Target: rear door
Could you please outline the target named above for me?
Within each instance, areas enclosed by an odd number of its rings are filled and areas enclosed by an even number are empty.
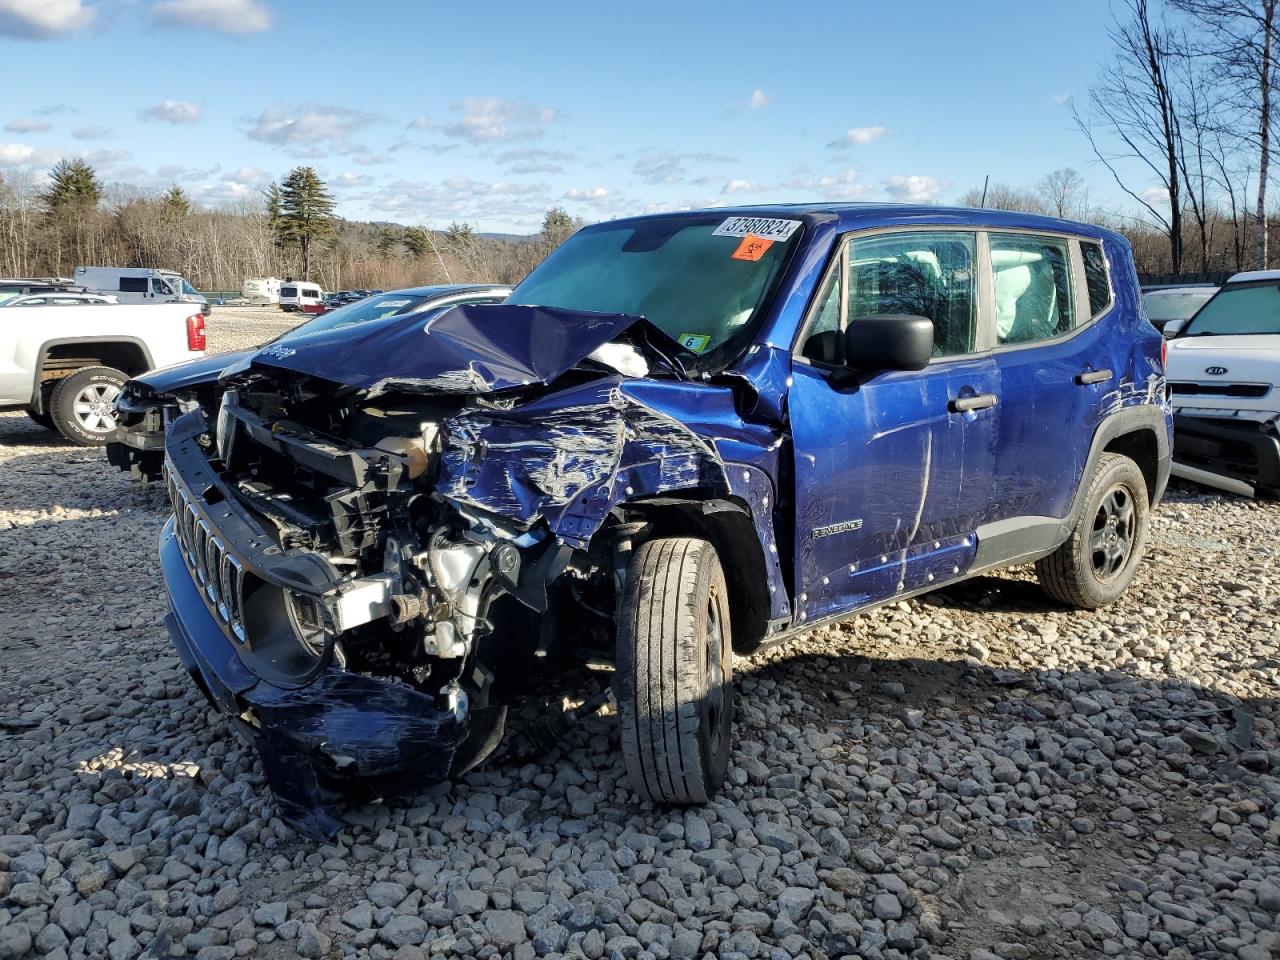
[[[975,518],[990,495],[993,412],[997,391],[995,362],[979,348],[978,236],[972,231],[935,230],[854,235],[839,254],[801,340],[788,403],[794,449],[796,488],[796,572],[801,623],[947,580],[966,569],[974,548]],[[841,359],[842,330],[862,316],[885,313],[925,315],[935,324],[935,359],[925,370],[854,373]]]
[[[1063,236],[1025,232],[990,232],[988,238],[995,312],[995,358],[1002,386],[997,411],[993,481],[995,494],[986,509],[982,522],[999,524],[985,543],[983,562],[1017,556],[1034,547],[1038,535],[1051,538],[1058,519],[1066,517],[1083,471],[1094,431],[1110,402],[1118,396],[1126,358],[1116,354],[1116,338],[1107,335],[1106,313],[1110,310],[1112,295],[1101,244]],[[1005,535],[1007,546],[994,550],[994,539]]]

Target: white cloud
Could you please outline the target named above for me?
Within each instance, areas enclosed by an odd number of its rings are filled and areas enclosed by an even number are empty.
[[[143,120],[156,120],[176,125],[197,123],[201,119],[202,111],[200,106],[191,102],[166,99],[161,103],[141,111],[140,115]]]
[[[18,118],[5,124],[4,131],[19,133],[39,133],[46,132],[52,129],[51,125],[44,121],[32,118]]]
[[[689,180],[689,172],[687,168],[689,164],[728,163],[736,163],[736,158],[724,155],[704,153],[682,154],[662,152],[645,152],[634,161],[633,174],[644,183],[652,185],[672,184]],[[705,176],[692,182],[707,184],[719,179]]]
[[[264,186],[273,179],[268,172],[252,166],[242,166],[236,170],[224,173],[221,179],[225,182],[230,182]]]
[[[159,26],[178,29],[203,29],[235,34],[262,32],[270,29],[272,22],[270,11],[260,0],[158,0],[151,8],[153,21]]]
[[[313,154],[320,153],[315,148],[326,145],[343,152],[369,151],[351,142],[351,135],[376,120],[374,115],[350,108],[337,106],[313,105],[296,110],[277,105],[267,108],[254,120],[246,133],[249,138],[299,152]]]
[[[760,185],[752,181],[744,179],[730,179],[724,186],[721,192],[727,194],[757,192],[761,189]]]
[[[0,35],[34,39],[52,39],[68,35],[86,26],[93,20],[95,13],[94,9],[84,6],[80,0],[0,0]]]
[[[367,194],[352,196],[351,203],[362,203],[372,210],[385,212],[402,222],[421,223],[459,221],[497,223],[530,230],[537,229],[550,202],[546,194],[531,191],[545,189],[539,185],[507,184],[507,190],[516,192],[503,192],[491,185],[470,181],[460,185],[456,182],[467,178],[454,178],[454,187],[428,181],[395,180]]]
[[[89,125],[72,129],[71,136],[76,139],[83,140],[99,140],[107,138],[111,136],[113,132],[110,128],[100,125]]]
[[[951,181],[930,176],[915,175],[907,176],[898,175],[887,178],[884,182],[884,190],[896,200],[915,203],[927,203],[933,201],[942,192],[951,186]]]
[[[371,185],[374,179],[370,176],[365,174],[355,174],[348,172],[344,172],[334,177],[330,178],[328,182],[330,186],[336,189],[348,189],[367,186]]]
[[[49,167],[56,163],[61,156],[60,151],[36,148],[20,143],[0,143],[0,166],[7,167],[20,167],[24,166],[41,167]]]
[[[817,195],[821,199],[835,201],[847,201],[867,199],[873,191],[871,187],[861,182],[859,170],[850,168],[833,174],[823,175],[804,174],[793,177],[783,185],[789,190],[804,192]]]
[[[506,181],[480,182],[464,176],[454,176],[443,181],[443,186],[459,195],[476,197],[483,196],[528,196],[545,192],[545,185],[517,183]]]
[[[1167,189],[1159,186],[1154,186],[1143,191],[1140,195],[1141,199],[1152,206],[1168,206],[1169,202],[1169,195]]]
[[[446,127],[444,132],[449,136],[467,139],[474,143],[481,143],[530,138],[541,136],[545,125],[560,116],[553,108],[536,105],[524,100],[504,100],[492,97],[470,97],[452,106],[461,113],[458,121]]]
[[[762,110],[769,106],[775,100],[775,96],[771,94],[767,94],[764,90],[757,88],[752,93],[748,99],[746,105],[748,110],[753,111],[757,111]]]
[[[409,128],[420,130],[427,129],[430,127],[430,121],[427,115],[420,115],[416,117],[408,124]]]
[[[1067,105],[1071,102],[1071,98],[1070,94],[1057,94],[1052,96],[1051,100],[1054,105],[1059,106]]]
[[[890,132],[886,126],[868,126],[848,129],[842,136],[829,143],[827,147],[836,148],[847,148],[851,146],[868,144],[882,138]]]
[[[588,188],[571,188],[562,195],[561,199],[573,203],[579,203],[589,207],[603,215],[616,212],[621,207],[621,199],[613,192],[602,186],[596,186]]]

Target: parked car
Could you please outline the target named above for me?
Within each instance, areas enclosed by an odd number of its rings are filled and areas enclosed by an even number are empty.
[[[164,431],[177,415],[201,407],[216,414],[221,392],[217,379],[223,370],[253,357],[262,348],[220,353],[149,372],[125,383],[116,402],[116,428],[105,449],[109,463],[143,481],[159,480],[163,471]],[[498,285],[445,285],[409,288],[333,311],[301,324],[270,342],[276,347],[316,333],[392,316],[409,315],[420,316],[429,311],[458,304],[500,302],[510,294],[510,288]]]
[[[205,349],[205,318],[192,304],[110,304],[44,305],[36,312],[15,307],[0,308],[0,408],[24,408],[35,421],[48,428],[56,428],[66,439],[81,445],[103,445],[116,428],[115,400],[127,379],[151,368],[203,356]]]
[[[31,294],[53,292],[87,292],[85,288],[66,278],[0,278],[0,306],[16,297]]]
[[[288,280],[281,285],[279,293],[279,306],[283,312],[305,312],[308,307],[317,307],[322,305],[324,294],[320,287],[313,283]]]
[[[1155,328],[1163,332],[1170,325],[1170,336],[1182,324],[1191,318],[1218,290],[1217,286],[1210,284],[1190,284],[1149,288],[1143,291],[1143,304],[1148,318]]]
[[[592,645],[607,637],[614,675],[571,719],[616,697],[625,765],[637,794],[656,803],[704,803],[719,790],[729,765],[734,659],[820,623],[1008,566],[1033,562],[1048,596],[1072,607],[1093,608],[1117,600],[1132,579],[1168,477],[1171,434],[1158,332],[1144,319],[1128,242],[1096,227],[1001,211],[853,204],[696,211],[603,222],[580,230],[530,273],[506,302],[339,328],[264,348],[250,364],[223,372],[221,406],[179,416],[165,435],[173,511],[160,540],[173,644],[204,694],[255,742],[282,810],[301,830],[320,835],[339,828],[328,803],[352,782],[376,790],[455,775],[479,762],[500,740],[513,685],[562,655],[605,652]]]
[[[90,291],[114,294],[120,302],[141,304],[179,302],[198,305],[204,314],[208,312],[208,301],[187,280],[175,271],[162,269],[78,266],[75,271],[75,281]]]
[[[68,306],[119,303],[118,298],[112,295],[66,291],[29,294],[16,296],[0,303],[0,307],[59,306]]]
[[[1175,423],[1174,474],[1209,486],[1256,497],[1280,498],[1280,270],[1237,273],[1168,341],[1168,378]]]

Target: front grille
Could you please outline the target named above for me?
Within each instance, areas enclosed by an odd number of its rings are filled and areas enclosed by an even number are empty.
[[[1200,396],[1214,396],[1244,398],[1260,398],[1266,396],[1272,388],[1270,384],[1170,382],[1169,386],[1173,395]]]
[[[171,474],[167,477],[169,494],[175,517],[175,532],[186,564],[208,606],[236,640],[244,643],[243,606],[244,571],[241,562],[228,552],[216,532],[198,514],[186,495]]]

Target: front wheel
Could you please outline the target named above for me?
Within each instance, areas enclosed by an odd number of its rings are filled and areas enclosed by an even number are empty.
[[[116,369],[104,366],[93,366],[79,369],[59,381],[53,391],[50,400],[49,412],[54,425],[67,440],[83,446],[103,445],[109,440],[117,426],[115,402],[127,378],[126,374]]]
[[[662,538],[643,543],[631,560],[620,606],[617,639],[615,694],[619,707],[622,749],[631,783],[644,799],[667,804],[700,804],[710,801],[724,781],[729,762],[733,706],[731,629],[726,583],[717,553],[709,542],[695,538]]]
[[[1062,603],[1082,609],[1092,609],[1112,603],[1123,594],[1134,577],[1148,535],[1150,510],[1145,478],[1135,461],[1121,454],[1107,453],[1101,457],[1086,496],[1083,508],[1069,539],[1054,552],[1036,563],[1037,576],[1044,591]]]

